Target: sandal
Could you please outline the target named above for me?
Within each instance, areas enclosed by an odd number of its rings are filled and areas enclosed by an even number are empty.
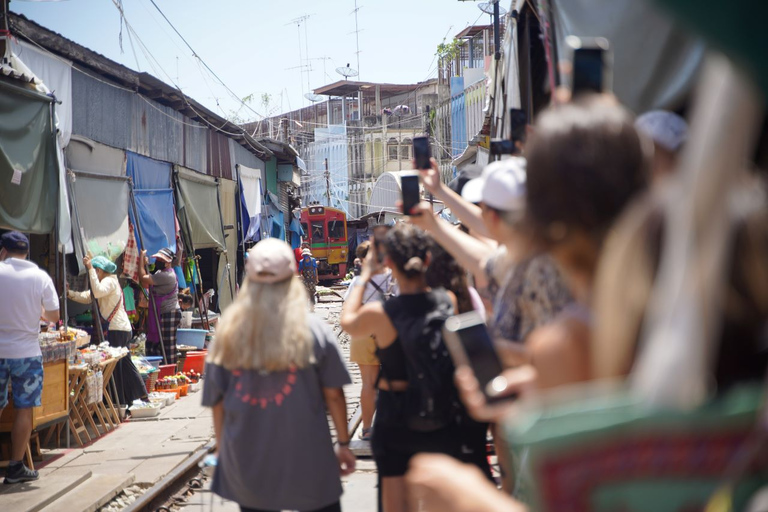
[[[370,428],[364,428],[362,429],[362,433],[360,437],[362,441],[370,441],[372,436],[372,427]]]

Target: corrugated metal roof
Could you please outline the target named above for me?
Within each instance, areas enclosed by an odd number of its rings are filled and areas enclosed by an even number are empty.
[[[37,84],[41,82],[33,75],[24,73],[17,70],[8,64],[0,63],[0,74],[7,77],[25,82],[26,83]]]

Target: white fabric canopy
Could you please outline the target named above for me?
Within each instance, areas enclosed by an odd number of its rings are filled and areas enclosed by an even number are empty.
[[[259,169],[255,169],[239,165],[238,168],[243,191],[245,206],[248,211],[243,214],[250,219],[248,231],[244,236],[244,240],[254,240],[258,232],[260,226],[262,209],[262,197],[261,172]]]

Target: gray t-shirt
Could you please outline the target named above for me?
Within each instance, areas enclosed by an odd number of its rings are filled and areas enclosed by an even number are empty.
[[[156,272],[152,274],[153,288],[153,292],[157,299],[167,296],[172,293],[177,287],[177,278],[173,270],[167,270],[165,271]],[[163,301],[160,307],[160,313],[170,313],[180,308],[178,301],[178,294],[175,294]]]
[[[267,373],[252,370],[230,371],[217,365],[207,364],[203,392],[202,405],[212,407],[223,400],[225,415],[223,433],[219,443],[219,457],[212,488],[215,493],[244,507],[271,510],[315,510],[337,502],[342,493],[339,468],[333,448],[322,388],[339,388],[352,382],[333,334],[323,321],[311,314],[310,326],[315,342],[316,364],[301,370]]]

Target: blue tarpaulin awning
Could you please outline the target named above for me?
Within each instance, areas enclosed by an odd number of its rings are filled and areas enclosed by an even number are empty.
[[[171,187],[171,164],[159,161],[130,152],[126,152],[126,173],[133,181],[135,200],[139,218],[138,223],[140,227],[144,244],[143,248],[138,238],[139,249],[146,249],[148,256],[154,254],[164,247],[169,247],[176,252],[176,227],[173,191]],[[131,221],[136,225],[136,220],[131,210]]]

